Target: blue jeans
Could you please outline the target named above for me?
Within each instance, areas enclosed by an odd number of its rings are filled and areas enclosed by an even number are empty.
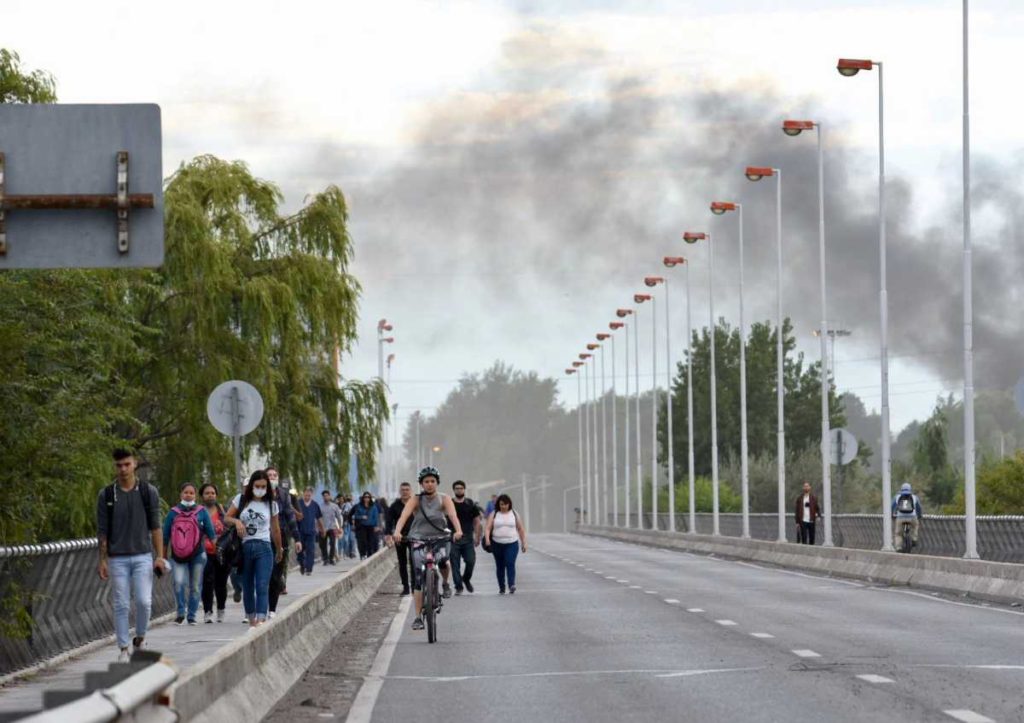
[[[315,560],[315,551],[317,544],[317,537],[316,533],[302,533],[300,536],[300,541],[302,545],[302,551],[300,555],[300,568],[304,571],[311,572],[313,568]]]
[[[242,572],[243,602],[246,616],[252,621],[261,622],[266,620],[269,607],[269,584],[274,561],[274,553],[271,543],[261,540],[252,539],[243,542],[243,568]]]
[[[117,643],[120,648],[127,648],[131,642],[129,624],[129,614],[131,603],[131,593],[135,595],[135,622],[136,636],[141,638],[145,637],[149,622],[151,611],[154,560],[151,553],[137,555],[109,557],[108,562],[109,577],[112,583],[112,602]]]
[[[351,524],[346,524],[343,531],[342,544],[343,553],[345,556],[350,558],[355,556],[355,536]]]
[[[189,561],[185,562],[172,561],[172,570],[174,590],[178,617],[187,617],[190,621],[195,620],[201,598],[204,573],[207,556],[205,550],[202,550]]]
[[[515,587],[516,579],[516,572],[515,565],[519,550],[519,542],[505,543],[497,543],[492,540],[492,552],[494,556],[496,564],[496,570],[499,587],[502,591],[506,589],[506,585],[505,581],[507,576],[508,587]]]

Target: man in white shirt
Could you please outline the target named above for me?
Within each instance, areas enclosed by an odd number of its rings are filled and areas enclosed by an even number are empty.
[[[815,545],[816,520],[821,517],[818,501],[811,491],[810,482],[804,481],[802,487],[802,492],[796,499],[794,509],[794,515],[797,528],[797,541],[801,544]]]

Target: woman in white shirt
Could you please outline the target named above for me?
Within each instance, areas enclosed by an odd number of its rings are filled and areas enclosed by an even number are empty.
[[[269,605],[269,588],[271,573],[275,562],[279,562],[283,556],[278,516],[279,510],[277,502],[271,499],[269,476],[263,469],[252,474],[243,493],[235,497],[225,516],[224,526],[234,525],[243,542],[242,546],[244,563],[241,573],[244,609],[252,629],[258,626],[267,620]]]
[[[506,579],[509,593],[514,594],[516,590],[516,561],[520,547],[523,553],[527,553],[527,546],[525,529],[520,519],[513,509],[511,498],[505,493],[497,498],[496,510],[488,518],[484,534],[484,547],[490,547],[496,563],[496,570],[500,594],[506,594]]]

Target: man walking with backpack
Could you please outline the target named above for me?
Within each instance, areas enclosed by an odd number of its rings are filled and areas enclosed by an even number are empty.
[[[102,580],[111,580],[115,630],[120,662],[127,662],[130,657],[129,644],[136,650],[143,648],[151,611],[153,574],[162,575],[166,570],[159,514],[159,496],[153,485],[138,482],[135,475],[136,461],[132,452],[118,448],[113,454],[117,481],[101,490],[97,500],[97,529],[99,548],[98,574]],[[129,613],[132,593],[135,597],[135,636],[130,638]]]
[[[189,625],[197,624],[196,616],[201,598],[204,572],[207,559],[202,537],[206,536],[211,543],[216,543],[216,532],[212,521],[206,509],[197,504],[197,487],[190,481],[181,486],[181,501],[168,512],[163,525],[163,539],[165,547],[170,551],[173,563],[172,570],[177,609],[176,624],[181,625],[187,619]]]
[[[472,594],[474,590],[471,582],[476,560],[475,547],[479,545],[481,534],[481,511],[476,502],[466,496],[466,483],[457,479],[453,484],[453,502],[461,527],[465,534],[460,540],[452,542],[451,563],[456,595],[462,595],[463,589]],[[462,561],[466,563],[463,571]]]

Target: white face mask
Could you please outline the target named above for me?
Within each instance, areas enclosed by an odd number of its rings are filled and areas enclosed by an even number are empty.
[[[180,505],[185,508],[190,508],[196,505],[195,500],[188,500],[182,499],[180,501]]]
[[[271,483],[272,488],[277,489],[279,484],[279,480],[272,480]]]
[[[252,493],[254,498],[260,499],[264,497],[267,491],[265,487],[263,488],[254,488]]]

